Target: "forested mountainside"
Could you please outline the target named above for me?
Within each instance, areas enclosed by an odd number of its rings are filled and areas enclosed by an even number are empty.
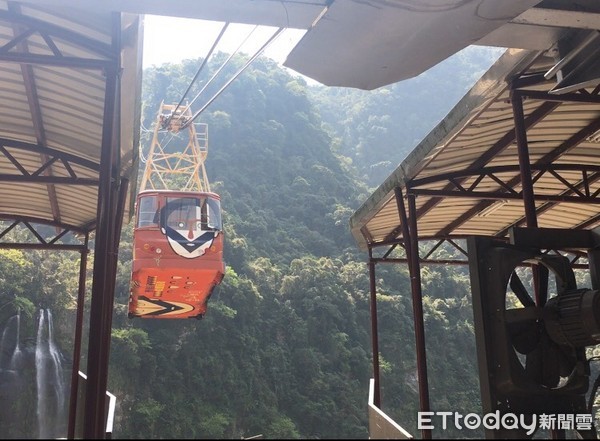
[[[370,186],[378,186],[447,113],[502,53],[503,49],[473,46],[465,49],[417,77],[371,91],[361,91],[356,89],[315,87],[310,89],[312,101],[319,110],[323,122],[336,139],[340,153],[352,159],[361,179]]]
[[[221,195],[224,212],[226,277],[211,298],[204,320],[146,320],[126,318],[131,262],[132,224],[125,225],[121,241],[110,360],[109,389],[118,399],[113,438],[238,438],[262,434],[266,438],[364,438],[368,437],[367,409],[368,381],[372,375],[366,254],[359,252],[349,233],[348,220],[370,191],[439,120],[489,63],[488,52],[460,55],[415,81],[419,88],[400,84],[369,92],[310,86],[267,59],[258,59],[205,110],[198,120],[209,126],[209,154],[206,166],[213,190]],[[479,413],[479,396],[467,269],[452,267],[423,268],[432,408]],[[0,326],[20,310],[22,339],[33,339],[38,308],[50,308],[54,318],[54,332],[66,366],[70,365],[79,255],[74,254],[0,250]],[[383,410],[415,435],[418,401],[409,281],[406,267],[397,265],[378,268],[378,291]],[[200,64],[200,59],[146,69],[143,90],[143,126],[149,131],[161,102],[177,103]],[[0,434],[7,438],[28,436],[26,422],[36,417],[31,394],[12,406],[22,417],[17,419],[0,411]],[[226,57],[220,53],[189,93],[194,97]],[[225,70],[228,79],[244,62],[236,58]],[[194,110],[222,86],[221,82],[199,98]],[[147,153],[150,133],[143,133],[143,151]]]

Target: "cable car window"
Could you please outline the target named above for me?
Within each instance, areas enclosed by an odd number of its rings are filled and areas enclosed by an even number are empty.
[[[182,198],[167,198],[167,202],[163,212],[162,220],[162,225],[178,230],[185,230],[189,229],[194,230],[201,228],[196,225],[200,220],[200,208],[198,199],[191,197],[184,197]]]
[[[207,198],[203,205],[203,209],[207,211],[207,229],[218,230],[222,229],[221,217],[220,202],[215,199]]]
[[[156,227],[158,226],[156,213],[158,208],[158,200],[157,195],[141,196],[138,203],[138,220],[137,227],[147,227],[151,226]]]
[[[171,228],[177,230],[188,230],[190,233],[197,230],[208,231],[221,231],[221,221],[220,204],[218,200],[204,197],[181,197],[179,198],[167,198],[166,205],[161,211],[161,226]]]

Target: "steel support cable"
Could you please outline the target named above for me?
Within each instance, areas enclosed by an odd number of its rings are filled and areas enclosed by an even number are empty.
[[[245,38],[239,46],[229,56],[225,61],[213,75],[188,105],[189,108],[214,80],[222,70],[229,62],[232,58],[240,49],[244,45],[248,39],[254,32],[258,28],[257,24],[252,30]],[[184,116],[180,114],[178,120]]]
[[[203,60],[200,66],[195,75],[189,84],[186,90],[181,99],[173,111],[169,116],[165,124],[167,127],[170,122],[173,116],[179,108],[196,80],[210,57],[223,36],[230,22],[226,22],[222,28],[220,32],[209,51]]]
[[[270,44],[273,41],[280,35],[282,31],[287,28],[280,27],[267,41],[238,71],[230,80],[226,82],[205,105],[200,109],[186,122],[182,125],[180,130],[185,128],[189,126],[230,84],[261,54]]]

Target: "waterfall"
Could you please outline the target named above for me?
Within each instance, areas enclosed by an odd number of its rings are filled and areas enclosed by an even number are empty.
[[[8,319],[7,323],[3,331],[2,336],[0,342],[0,369],[11,369],[11,360],[14,354],[15,348],[11,349],[12,345],[10,341],[11,335],[10,336],[11,331],[16,332],[17,338],[18,339],[18,329],[19,323],[17,320],[18,316],[19,315],[14,315]],[[10,326],[16,321],[17,321],[17,330],[13,331],[14,327]],[[17,346],[18,344],[18,340],[17,341]],[[10,352],[10,356],[8,355]]]
[[[0,337],[0,430],[3,438],[61,438],[66,437],[68,385],[65,381],[65,360],[55,340],[52,312],[46,309],[40,309],[35,321],[34,333],[31,338],[27,338],[28,333],[23,331],[23,337],[20,329],[22,324],[20,312],[8,319]]]
[[[45,358],[46,348],[44,344],[43,338],[45,318],[44,310],[40,308],[35,351],[36,380],[37,392],[37,409],[38,431],[38,438],[49,438],[47,430],[48,428],[48,405],[46,401],[47,397],[46,367]]]
[[[38,435],[39,439],[55,438],[59,436],[58,432],[64,427],[65,409],[65,386],[61,356],[57,349],[54,341],[52,316],[49,310],[40,309],[35,350],[36,381],[37,389],[37,405]]]
[[[21,368],[23,356],[23,353],[20,346],[20,309],[16,316],[16,330],[15,345],[10,361],[9,367],[13,370],[17,370]]]
[[[20,423],[20,416],[23,414],[16,410],[17,403],[22,402],[23,392],[26,387],[26,382],[22,377],[23,368],[22,359],[22,353],[19,340],[20,314],[16,314],[8,319],[1,335],[0,344],[0,404],[0,426],[2,429],[2,435],[9,433],[11,429],[6,428],[18,425],[25,425]],[[26,437],[24,433],[22,437]]]
[[[51,311],[47,309],[48,323],[48,347],[53,367],[56,402],[55,410],[56,409],[55,421],[60,423],[64,421],[66,416],[65,411],[66,394],[65,387],[65,382],[63,374],[64,371],[62,361],[62,357],[55,344],[53,333],[53,323]]]

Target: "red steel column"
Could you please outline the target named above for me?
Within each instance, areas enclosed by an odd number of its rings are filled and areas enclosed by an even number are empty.
[[[68,430],[67,439],[75,439],[75,429],[77,404],[79,379],[79,372],[81,353],[81,348],[85,294],[85,287],[87,267],[87,258],[89,251],[88,247],[89,241],[89,233],[86,233],[84,242],[85,248],[81,251],[77,303],[74,344],[72,368],[68,426]]]
[[[426,348],[422,296],[418,242],[417,217],[415,199],[415,195],[408,195],[409,213],[409,217],[407,217],[403,196],[400,188],[396,187],[395,191],[403,233],[403,237],[409,264],[409,270],[411,281],[411,288],[417,362],[417,373],[419,386],[420,412],[430,412],[430,407],[426,353]],[[421,429],[422,439],[432,439],[432,434],[431,429]]]
[[[373,361],[374,389],[374,405],[381,409],[380,380],[379,356],[378,337],[378,318],[377,313],[376,290],[375,262],[372,256],[372,248],[369,246],[369,268],[370,290],[371,329]]]

